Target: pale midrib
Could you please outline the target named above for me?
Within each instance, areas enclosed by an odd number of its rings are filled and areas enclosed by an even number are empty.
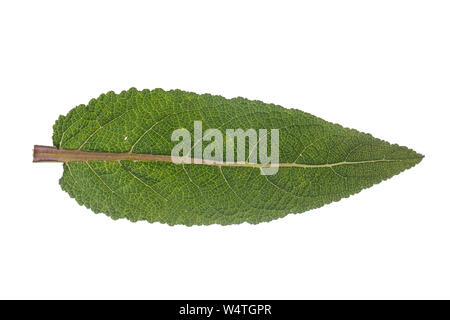
[[[54,147],[42,146],[35,145],[33,152],[33,162],[40,162],[46,161],[53,162],[75,162],[98,161],[123,161],[127,160],[134,161],[176,162],[175,163],[195,164],[217,166],[264,168],[273,167],[324,168],[329,168],[338,166],[362,164],[386,162],[395,162],[419,160],[419,158],[409,159],[380,159],[356,161],[346,161],[322,164],[308,164],[290,163],[268,164],[263,164],[243,162],[226,162],[207,160],[200,160],[188,157],[174,157],[167,155],[139,154],[133,153],[119,153],[97,152],[90,152],[75,150],[58,149]]]

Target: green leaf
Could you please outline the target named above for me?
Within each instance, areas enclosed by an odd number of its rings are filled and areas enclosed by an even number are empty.
[[[122,153],[120,161],[103,158],[96,160],[64,159],[64,174],[60,181],[61,187],[80,204],[97,213],[102,212],[115,219],[126,218],[132,221],[144,220],[162,223],[192,225],[255,223],[276,219],[291,213],[300,213],[347,197],[393,176],[419,163],[423,156],[405,147],[390,144],[366,134],[331,123],[301,111],[241,98],[228,99],[207,94],[200,95],[179,90],[165,91],[160,89],[139,91],[133,88],[118,94],[110,92],[73,109],[65,116],[60,116],[54,126],[53,145],[60,150],[78,150],[91,153]],[[226,137],[226,129],[279,129],[279,168],[276,174],[263,176],[259,167],[247,162],[239,166],[195,164],[176,164],[171,162],[142,160],[139,156],[143,154],[171,156],[172,148],[179,142],[170,140],[174,130],[185,128],[194,136],[193,121],[202,121],[203,129],[218,128]],[[129,153],[138,155],[126,160]],[[251,152],[247,144],[246,157]],[[223,161],[227,157],[224,150]]]

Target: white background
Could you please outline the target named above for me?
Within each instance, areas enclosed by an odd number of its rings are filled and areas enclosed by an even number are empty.
[[[450,298],[449,128],[450,86],[450,5],[448,1],[378,1],[159,1],[1,1],[0,8],[0,103],[1,108],[0,297],[5,298],[296,298]],[[102,214],[96,215],[78,204],[59,188],[62,164],[32,164],[33,144],[51,145],[52,125],[59,115],[109,90],[118,92],[133,86],[140,89],[157,87],[223,95],[228,98],[241,96],[301,109],[323,118],[414,149],[426,156],[420,165],[348,199],[306,213],[256,225],[192,227],[114,221]]]

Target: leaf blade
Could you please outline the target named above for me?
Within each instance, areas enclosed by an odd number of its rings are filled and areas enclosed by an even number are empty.
[[[160,89],[139,91],[131,89],[118,94],[110,92],[90,101],[87,106],[82,105],[71,110],[67,116],[58,119],[54,127],[53,141],[55,146],[61,149],[91,152],[106,152],[169,155],[174,144],[170,139],[173,129],[186,128],[192,133],[192,121],[201,120],[204,124],[204,129],[217,128],[225,135],[225,128],[278,128],[280,132],[280,166],[278,174],[271,176],[261,175],[258,168],[217,166],[124,160],[111,161],[67,162],[64,166],[64,174],[60,181],[61,187],[80,203],[96,212],[103,212],[114,218],[127,218],[132,221],[143,220],[172,224],[230,224],[246,222],[257,223],[282,217],[290,213],[300,213],[349,196],[395,175],[419,163],[423,156],[405,147],[390,144],[366,134],[334,124],[300,111],[241,98],[229,99],[208,95],[199,95],[178,90],[166,92]]]

